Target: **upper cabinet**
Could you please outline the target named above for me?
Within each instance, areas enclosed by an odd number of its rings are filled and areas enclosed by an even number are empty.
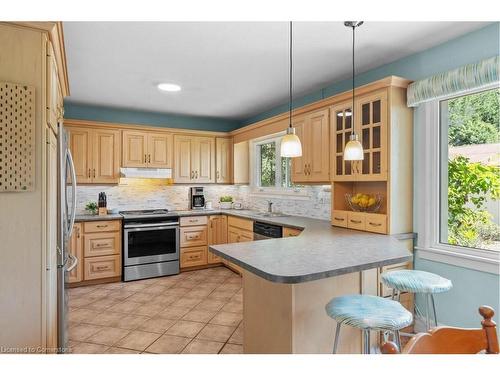
[[[295,127],[297,136],[300,138],[302,145],[302,157],[292,158],[292,181],[295,183],[317,183],[328,182],[330,179],[330,168],[329,163],[330,153],[329,120],[329,108],[305,114],[305,115],[294,120],[293,125]]]
[[[216,183],[232,183],[232,142],[230,138],[216,138]]]
[[[67,126],[69,134],[69,147],[71,151],[75,167],[77,183],[117,183],[119,179],[120,159],[120,131],[111,129],[79,127]]]
[[[58,74],[57,64],[54,52],[52,47],[52,43],[48,40],[47,45],[47,55],[46,59],[47,63],[46,67],[47,71],[46,90],[46,118],[48,124],[56,134],[58,130],[57,125],[63,115],[63,96]]]
[[[355,98],[354,131],[358,136],[364,151],[364,159],[360,161],[344,161],[343,156],[344,148],[353,129],[351,109],[353,103],[349,101],[331,107],[331,145],[332,181],[387,181],[388,169],[387,159],[388,149],[388,109],[387,90],[386,88]]]
[[[123,130],[123,153],[122,157],[123,161],[123,167],[138,167],[161,168],[173,168],[172,157],[172,134],[160,132],[156,133],[152,132],[129,130]]]
[[[177,183],[212,183],[216,182],[215,173],[215,138],[211,137],[207,137],[183,135],[174,135],[174,156],[175,160],[174,175],[174,181]]]

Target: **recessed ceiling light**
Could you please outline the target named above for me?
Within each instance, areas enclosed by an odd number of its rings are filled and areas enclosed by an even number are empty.
[[[181,90],[181,86],[171,83],[161,83],[157,85],[157,86],[159,90],[169,92],[177,92]]]

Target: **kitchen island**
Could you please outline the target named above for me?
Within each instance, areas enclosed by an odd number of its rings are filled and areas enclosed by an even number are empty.
[[[243,268],[244,334],[244,353],[331,353],[335,331],[335,322],[325,314],[325,304],[334,297],[349,294],[379,294],[378,269],[384,266],[406,262],[412,259],[412,254],[401,240],[404,236],[389,236],[333,227],[326,221],[299,217],[286,216],[264,218],[267,222],[303,230],[300,236],[259,241],[210,246],[209,251]],[[361,353],[361,331],[344,326],[341,335],[340,353]],[[252,218],[250,212],[247,217]]]

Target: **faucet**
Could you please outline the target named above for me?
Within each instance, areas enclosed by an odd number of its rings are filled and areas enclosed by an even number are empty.
[[[267,201],[268,205],[268,213],[272,213],[272,208],[273,202],[269,200]]]

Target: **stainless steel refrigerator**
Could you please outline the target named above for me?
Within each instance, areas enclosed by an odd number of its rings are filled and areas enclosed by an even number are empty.
[[[68,274],[78,265],[78,260],[70,251],[71,238],[76,212],[76,177],[74,165],[71,153],[68,147],[69,141],[69,136],[61,122],[58,128],[58,223],[57,246],[57,279],[58,311],[58,345],[60,353],[64,353],[68,346],[67,322],[68,306],[68,295],[67,288]]]

